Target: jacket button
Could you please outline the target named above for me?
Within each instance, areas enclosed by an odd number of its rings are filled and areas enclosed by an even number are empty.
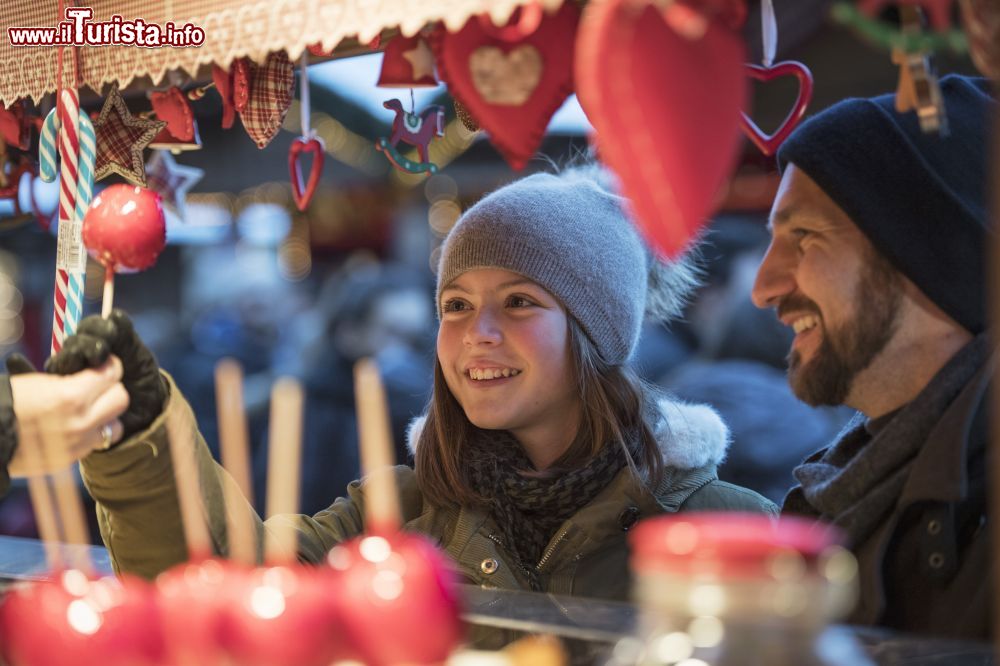
[[[490,575],[496,572],[499,567],[499,563],[496,559],[492,558],[486,558],[481,562],[480,567],[481,571],[486,575]]]
[[[934,536],[940,533],[942,528],[941,521],[932,519],[927,524],[927,530],[928,534]]]
[[[623,531],[628,531],[638,520],[640,516],[640,510],[634,506],[630,506],[623,510],[618,517],[619,524]]]
[[[940,569],[944,565],[945,559],[944,555],[939,552],[933,552],[929,557],[928,564],[934,569]]]

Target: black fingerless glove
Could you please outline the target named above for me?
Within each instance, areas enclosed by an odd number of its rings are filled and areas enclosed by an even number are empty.
[[[20,354],[16,353],[7,358],[6,364],[9,375],[0,375],[0,498],[8,492],[10,484],[10,479],[7,466],[15,454],[18,443],[18,435],[16,417],[14,410],[10,376],[17,374],[36,372],[35,368],[27,358]]]
[[[166,382],[161,375],[155,358],[135,332],[132,322],[122,310],[114,309],[107,320],[95,315],[82,319],[75,335],[67,338],[60,353],[50,358],[46,365],[47,371],[65,375],[101,365],[112,354],[117,355],[123,364],[124,372],[122,381],[130,399],[129,407],[120,417],[124,431],[123,439],[146,429],[162,412],[168,393]]]

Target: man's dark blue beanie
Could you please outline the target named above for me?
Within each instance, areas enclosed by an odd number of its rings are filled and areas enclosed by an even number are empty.
[[[915,112],[896,113],[892,94],[866,99],[847,99],[810,118],[787,139],[777,153],[781,171],[791,162],[813,179],[868,237],[874,247],[941,309],[970,332],[979,333],[986,326],[986,258],[989,251],[987,239],[993,230],[988,221],[989,128],[996,113],[996,101],[990,96],[988,80],[950,75],[940,80],[950,133],[946,137],[922,132]]]

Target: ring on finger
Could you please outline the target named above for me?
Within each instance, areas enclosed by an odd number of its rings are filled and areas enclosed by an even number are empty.
[[[110,448],[112,444],[113,429],[110,424],[105,424],[101,429],[102,443],[98,450],[106,450]]]

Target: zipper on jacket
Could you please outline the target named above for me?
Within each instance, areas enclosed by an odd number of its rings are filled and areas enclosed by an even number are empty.
[[[535,567],[535,571],[541,573],[542,569],[551,557],[557,547],[566,537],[568,533],[568,529],[564,528],[555,536]]]
[[[487,538],[496,543],[502,552],[509,556],[510,559],[517,563],[523,573],[530,578],[531,576],[531,570],[526,566],[520,562],[520,559],[512,555],[509,548],[505,544],[501,538],[492,533],[488,533]]]

